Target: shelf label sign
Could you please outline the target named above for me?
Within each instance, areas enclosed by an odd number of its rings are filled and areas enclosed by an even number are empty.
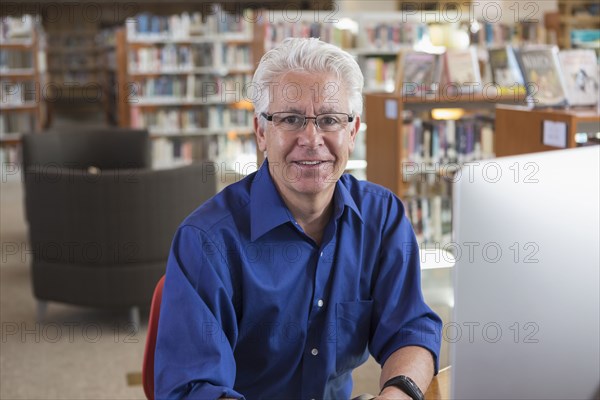
[[[543,120],[543,144],[549,146],[560,148],[567,148],[567,124],[564,122],[560,122],[547,120]]]
[[[386,99],[385,104],[385,115],[387,119],[397,120],[398,118],[398,104],[397,100],[391,99]]]

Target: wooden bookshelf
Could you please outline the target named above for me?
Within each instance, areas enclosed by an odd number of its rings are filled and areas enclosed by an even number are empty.
[[[102,102],[106,120],[109,125],[115,125],[125,127],[129,127],[129,115],[125,95],[127,91],[126,35],[125,28],[120,26],[101,29],[96,37],[98,53],[99,71],[99,80],[102,87]]]
[[[22,21],[28,21],[31,25],[26,36],[11,37],[9,29],[2,26],[2,36],[0,40],[0,49],[3,53],[3,63],[0,67],[2,86],[2,104],[0,108],[0,162],[19,162],[19,153],[20,139],[22,135],[40,131],[46,124],[47,117],[45,100],[41,89],[45,81],[45,62],[39,58],[45,56],[44,37],[44,32],[36,17],[28,15],[18,19]],[[3,36],[7,33],[7,37]]]
[[[146,15],[147,21],[139,16],[112,32],[104,31],[100,34],[103,49],[105,108],[109,122],[125,127],[148,129],[153,140],[154,166],[160,168],[203,160],[212,160],[228,170],[234,170],[234,164],[248,161],[248,151],[254,163],[256,154],[252,125],[252,109],[243,92],[251,80],[256,60],[253,52],[256,46],[252,28],[244,19],[237,26],[213,29],[208,21],[201,29],[181,32],[165,23],[168,29],[160,33],[144,31],[155,18],[166,18]]]
[[[74,99],[87,98],[86,87],[90,85],[98,85],[100,69],[98,65],[99,50],[96,44],[97,26],[88,24],[75,30],[72,26],[52,26],[52,30],[48,30],[48,50],[47,54],[49,78],[53,85],[58,88],[64,93],[68,91],[70,97]]]
[[[567,109],[532,109],[520,106],[508,106],[504,105],[498,107],[496,111],[495,151],[497,156],[508,156],[545,151],[556,150],[562,148],[543,144],[543,131],[544,121],[562,122],[566,124],[566,148],[577,147],[576,134],[585,130],[584,124],[589,125],[596,132],[600,131],[600,117],[597,108]]]
[[[459,96],[452,100],[439,97],[430,98],[410,97],[393,94],[366,94],[366,98],[367,146],[367,176],[370,181],[380,184],[388,188],[401,197],[405,194],[406,182],[402,175],[402,161],[407,158],[403,146],[404,141],[405,111],[429,111],[436,108],[478,109],[493,113],[497,105],[503,103],[514,104],[525,103],[524,95],[517,95],[487,97],[480,94],[466,94]]]
[[[365,118],[367,126],[366,145],[367,179],[388,188],[404,201],[407,214],[412,223],[419,242],[424,245],[448,243],[451,239],[451,222],[452,178],[463,163],[493,156],[494,114],[497,105],[503,103],[524,103],[524,96],[486,96],[482,94],[466,94],[449,99],[438,96],[433,98],[408,97],[396,94],[366,94],[366,109]],[[474,144],[469,152],[461,153],[465,148],[466,136],[480,141]],[[437,111],[459,112],[452,117],[439,116]],[[434,154],[435,142],[441,147],[444,142],[445,149]],[[415,149],[420,154],[415,156]],[[449,131],[455,132],[450,136]]]
[[[571,38],[571,31],[575,29],[600,29],[600,20],[598,0],[558,0],[559,12],[559,19],[560,23],[558,37],[558,43],[561,48],[569,48],[574,47]]]

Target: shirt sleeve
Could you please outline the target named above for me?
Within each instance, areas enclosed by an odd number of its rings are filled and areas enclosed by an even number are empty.
[[[176,233],[169,256],[161,306],[155,356],[155,396],[162,399],[183,398],[215,399],[222,397],[243,398],[243,396],[232,389],[234,385],[236,366],[233,353],[238,334],[236,313],[233,303],[233,286],[229,269],[220,249],[200,230],[192,226],[182,226]]]
[[[434,359],[435,375],[438,371],[438,359],[440,350],[442,322],[438,315],[431,310],[424,300],[421,289],[419,249],[413,229],[405,214],[403,205],[396,196],[391,195],[387,211],[387,217],[383,225],[381,247],[379,257],[378,273],[373,291],[374,309],[370,352],[382,366],[389,356],[398,349],[407,346],[420,346],[430,351]]]

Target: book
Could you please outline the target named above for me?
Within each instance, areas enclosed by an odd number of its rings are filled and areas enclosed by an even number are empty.
[[[156,111],[143,111],[138,107],[131,107],[130,118],[132,127],[141,129],[145,128],[149,129],[151,134],[164,135],[179,135],[224,134],[230,131],[252,133],[252,114],[251,110],[230,108],[220,105],[192,109],[160,108]]]
[[[411,221],[418,241],[420,245],[440,245],[450,241],[451,227],[451,200],[449,196],[436,194],[431,196],[413,196],[406,200],[406,215]]]
[[[570,36],[572,45],[576,48],[590,48],[592,49],[600,47],[600,29],[573,29]]]
[[[550,35],[543,22],[537,22],[517,21],[509,24],[496,21],[473,21],[469,29],[470,43],[475,46],[484,47],[488,46],[495,47],[512,44],[522,43],[533,44],[541,44],[546,43]]]
[[[560,64],[563,72],[566,89],[567,98],[570,105],[576,106],[591,105],[597,104],[599,99],[599,85],[598,68],[596,55],[594,50],[590,49],[571,49],[559,51]]]
[[[404,95],[417,95],[429,92],[437,92],[441,78],[441,68],[440,55],[430,53],[413,51],[409,51],[402,54],[400,63],[401,69],[396,75],[397,82],[396,91],[400,91]]]
[[[0,52],[0,71],[7,72],[17,69],[29,69],[33,71],[34,65],[34,61],[33,52],[29,51],[23,51],[8,49],[2,49]]]
[[[30,133],[36,131],[36,120],[35,116],[31,113],[19,113],[12,113],[0,114],[0,138],[5,135],[8,135],[18,133]]]
[[[482,86],[482,82],[477,55],[475,47],[471,47],[463,50],[448,50],[444,56],[444,72],[446,76],[446,80],[449,84],[454,86],[462,92],[476,91],[481,91]]]
[[[32,39],[35,25],[40,20],[39,16],[26,14],[19,17],[14,17],[4,16],[0,18],[0,42],[7,41],[13,39]]]
[[[359,63],[364,75],[366,90],[374,90],[391,92],[394,90],[395,78],[394,74],[397,72],[396,61],[396,57],[372,56],[374,57],[362,57]]]
[[[393,22],[371,21],[364,24],[364,28],[359,31],[358,43],[360,47],[365,49],[394,50],[401,50],[407,46],[411,46],[419,42],[427,34],[428,26],[424,22],[401,21]]]
[[[127,36],[129,40],[186,40],[197,37],[227,34],[239,35],[238,37],[251,38],[253,26],[251,22],[252,18],[243,18],[238,15],[225,12],[219,5],[212,5],[204,16],[198,12],[177,14],[168,16],[156,15],[146,12],[137,14],[134,18],[128,18],[126,22],[127,30]],[[247,16],[251,11],[246,9],[243,14]]]
[[[493,157],[494,153],[493,146],[493,122],[483,116],[474,116],[456,120],[440,120],[424,121],[419,118],[414,118],[412,122],[408,122],[403,125],[404,132],[402,162],[411,164],[413,163],[426,165],[433,166],[445,165],[449,163],[456,164],[462,164],[470,161]]]
[[[488,50],[489,60],[493,81],[499,88],[501,93],[524,93],[525,89],[523,76],[518,63],[514,50],[512,46],[502,46],[504,47],[491,48]]]
[[[532,103],[535,107],[542,107],[563,106],[567,104],[567,100],[563,78],[558,57],[558,47],[554,46],[537,46],[521,49],[518,54],[519,63],[523,73],[526,88],[528,96],[528,102]]]

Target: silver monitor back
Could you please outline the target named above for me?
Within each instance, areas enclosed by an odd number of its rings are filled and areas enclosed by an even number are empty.
[[[454,222],[454,245],[458,251],[454,274],[455,309],[453,321],[444,326],[444,339],[451,342],[452,399],[591,399],[597,396],[600,382],[600,146],[589,147],[493,159],[463,168],[455,183]]]

